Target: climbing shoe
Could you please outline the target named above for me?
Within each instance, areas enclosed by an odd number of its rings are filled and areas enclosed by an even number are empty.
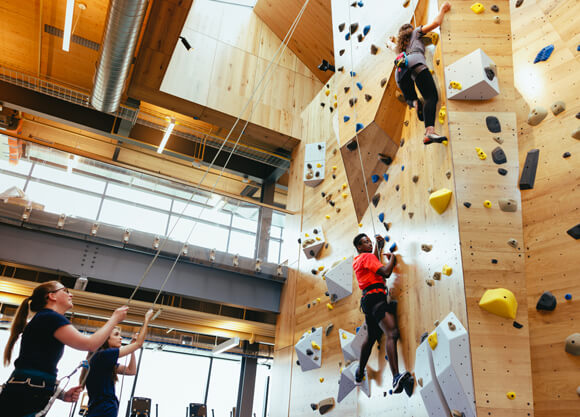
[[[423,100],[417,100],[417,116],[420,121],[424,121],[423,107],[424,105]]]
[[[424,139],[423,141],[425,145],[428,145],[434,143],[443,143],[443,142],[448,140],[447,137],[438,135],[436,134],[428,134]]]
[[[405,384],[404,385],[404,390],[406,394],[410,397],[411,397],[413,393],[415,380],[413,376],[411,375],[407,380]]]
[[[355,385],[358,386],[362,385],[363,380],[365,375],[365,371],[361,371],[360,367],[356,369],[355,376]]]
[[[401,374],[402,373],[400,373],[393,378],[393,393],[400,393],[403,391],[404,387],[411,375],[408,371],[405,372]]]

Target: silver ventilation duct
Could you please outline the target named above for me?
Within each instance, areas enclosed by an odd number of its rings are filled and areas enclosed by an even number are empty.
[[[131,63],[143,20],[147,9],[148,0],[112,0],[109,8],[100,58],[98,63],[93,91],[90,100],[92,106],[97,110],[108,113],[115,112],[119,106],[123,89]]]

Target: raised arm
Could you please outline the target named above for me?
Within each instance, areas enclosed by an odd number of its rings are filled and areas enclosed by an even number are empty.
[[[117,373],[121,374],[130,375],[135,375],[136,371],[136,363],[134,353],[137,350],[142,347],[146,336],[147,332],[148,325],[154,313],[152,309],[149,309],[145,315],[143,325],[134,341],[127,345],[123,346],[119,349],[119,358],[123,357],[127,355],[131,354],[130,363],[126,367],[121,365],[117,367]]]
[[[389,254],[385,254],[388,260],[386,265],[384,265],[380,268],[375,272],[379,275],[380,275],[386,279],[389,278],[396,264],[396,259],[395,254],[391,253],[387,253]]]
[[[435,29],[441,25],[445,14],[446,13],[451,9],[451,7],[450,3],[446,1],[441,7],[439,13],[435,19],[430,23],[426,25],[423,25],[422,29],[421,31],[425,34]]]
[[[115,310],[110,319],[106,322],[104,326],[91,335],[85,335],[81,333],[72,325],[68,325],[61,327],[54,332],[54,337],[62,343],[75,349],[86,351],[95,351],[105,342],[116,325],[124,320],[127,314],[128,308],[126,305]]]

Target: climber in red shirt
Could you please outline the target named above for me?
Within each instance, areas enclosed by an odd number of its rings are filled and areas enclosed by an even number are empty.
[[[396,314],[397,303],[393,301],[389,303],[387,299],[388,290],[385,284],[385,280],[390,277],[396,263],[396,257],[393,253],[384,254],[388,261],[385,265],[381,262],[382,252],[385,242],[384,237],[376,235],[376,244],[373,253],[373,243],[367,235],[359,234],[354,239],[353,243],[359,255],[354,258],[353,266],[359,286],[363,293],[361,300],[361,308],[365,316],[368,332],[367,340],[363,342],[359,366],[355,375],[355,383],[361,384],[365,374],[365,369],[374,343],[380,339],[382,332],[387,336],[386,345],[387,355],[393,378],[393,393],[400,393],[405,388],[412,393],[412,375],[407,371],[401,374],[398,367],[397,341],[399,337],[399,330],[397,325]]]

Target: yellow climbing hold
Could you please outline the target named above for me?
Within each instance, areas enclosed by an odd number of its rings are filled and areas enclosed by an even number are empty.
[[[324,382],[324,378],[322,377],[319,378],[320,383]]]
[[[334,308],[334,307],[331,303],[327,303],[327,307],[329,310],[333,310]]]
[[[364,225],[361,223],[359,223],[358,226],[360,228]]]
[[[317,300],[315,301],[320,302],[321,300],[321,298],[319,297],[315,299]]]
[[[451,81],[449,86],[454,89],[461,90],[462,90],[462,86],[461,83],[455,81]]]
[[[315,239],[318,241],[322,240],[321,239],[321,238],[317,236]]]
[[[316,167],[319,168],[323,167],[322,166],[322,164],[321,163],[317,163]]]
[[[337,94],[334,94],[334,98],[336,101],[337,97]]]
[[[312,344],[313,349],[318,350],[320,350],[320,346],[314,341],[311,341],[311,346]]]
[[[452,273],[452,268],[449,266],[445,264],[442,268],[442,273],[448,276],[450,276]]]
[[[495,289],[490,289],[485,292],[479,302],[479,306],[490,313],[513,320],[516,316],[518,304],[514,294],[509,290],[502,288]]]
[[[336,108],[337,108],[337,104],[338,105],[336,100],[333,104],[333,107]]]
[[[334,171],[337,170],[337,166],[332,166],[332,170]]]
[[[437,334],[435,330],[434,332],[429,335],[428,338],[428,342],[432,350],[435,350],[438,344]]]
[[[442,189],[436,191],[432,193],[429,198],[429,201],[432,207],[441,215],[447,208],[451,199],[452,191],[443,187]]]
[[[477,147],[475,149],[478,154],[478,156],[481,160],[485,160],[487,157],[486,153],[481,149],[482,148]]]
[[[516,396],[515,392],[508,392],[506,395],[508,399],[513,400],[517,397]]]
[[[326,90],[325,91],[325,95],[328,96],[330,95],[330,90],[328,89]]]
[[[441,106],[439,113],[439,118],[438,116],[439,122],[440,124],[444,124],[446,115],[446,106]]]
[[[479,14],[483,12],[484,10],[484,6],[480,3],[474,3],[471,7],[471,9],[474,13]]]
[[[305,233],[305,237],[309,237],[309,234],[307,233]]]
[[[346,333],[343,333],[342,336],[343,339],[347,339],[347,337]]]
[[[347,183],[343,183],[342,186],[342,188],[343,190],[347,188],[348,184],[347,186]]]
[[[318,271],[323,271],[324,270],[324,266],[322,265],[318,267]]]
[[[342,197],[346,199],[348,196],[348,194],[346,193],[342,193]]]
[[[483,204],[485,208],[491,208],[492,206],[492,204],[490,200],[485,200]]]
[[[326,217],[325,215],[326,219],[330,219],[330,215],[326,215]]]

